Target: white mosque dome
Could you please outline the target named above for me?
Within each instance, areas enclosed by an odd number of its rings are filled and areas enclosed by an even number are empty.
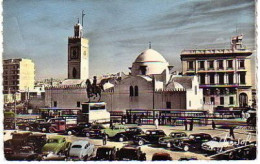
[[[146,50],[139,55],[136,59],[135,62],[161,62],[165,63],[167,62],[163,56],[158,52],[152,49],[148,49]]]
[[[152,49],[147,49],[138,56],[135,61],[132,65],[131,71],[132,75],[150,75],[161,74],[166,70],[168,73],[169,71],[169,67],[168,69],[169,64],[168,63],[162,55],[158,52]]]

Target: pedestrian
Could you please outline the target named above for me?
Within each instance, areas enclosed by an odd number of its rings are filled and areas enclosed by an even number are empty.
[[[134,125],[135,124],[137,119],[137,115],[135,114],[134,113],[133,120]]]
[[[230,127],[230,138],[231,136],[234,140],[235,139],[234,132],[234,128],[232,127]]]
[[[171,126],[171,120],[172,120],[170,115],[168,118],[168,122]]]
[[[215,130],[216,126],[214,120],[212,120],[212,129]]]
[[[187,129],[187,120],[186,119],[184,120],[185,132]]]
[[[110,128],[113,126],[113,122],[114,121],[110,120]]]
[[[108,137],[106,133],[103,135],[103,145],[106,145],[107,143],[107,141]]]
[[[156,118],[154,122],[156,129],[158,129],[159,122],[160,121]]]
[[[190,131],[194,130],[193,129],[193,118],[190,122]]]

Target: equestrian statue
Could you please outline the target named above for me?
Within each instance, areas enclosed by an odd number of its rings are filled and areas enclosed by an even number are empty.
[[[91,100],[94,101],[98,98],[97,102],[98,101],[99,102],[101,98],[101,92],[104,91],[103,86],[102,84],[97,85],[97,79],[95,75],[93,78],[93,81],[92,85],[89,79],[86,80],[86,84],[87,88],[86,87],[87,96],[89,100],[90,103]]]

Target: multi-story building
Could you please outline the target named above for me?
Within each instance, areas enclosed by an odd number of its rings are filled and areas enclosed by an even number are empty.
[[[232,37],[231,42],[231,49],[216,49],[194,50],[183,50],[181,53],[182,68],[183,74],[188,75],[197,75],[199,79],[200,84],[200,88],[202,88],[204,97],[203,98],[205,105],[211,105],[214,107],[218,106],[233,107],[244,107],[252,105],[252,94],[251,89],[252,85],[251,78],[251,61],[250,57],[253,51],[244,48],[242,42],[243,37],[241,34],[240,36]]]
[[[7,59],[3,61],[3,90],[4,88],[3,92],[5,96],[5,100],[6,102],[9,96],[10,99],[10,94],[24,92],[28,91],[34,88],[35,76],[35,66],[31,59]]]

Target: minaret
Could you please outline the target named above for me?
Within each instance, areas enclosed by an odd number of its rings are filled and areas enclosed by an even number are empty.
[[[81,24],[79,22],[79,18],[78,21],[74,26],[74,36],[68,38],[68,79],[80,79],[84,80],[89,78],[89,43],[88,39],[83,37],[83,28]]]

